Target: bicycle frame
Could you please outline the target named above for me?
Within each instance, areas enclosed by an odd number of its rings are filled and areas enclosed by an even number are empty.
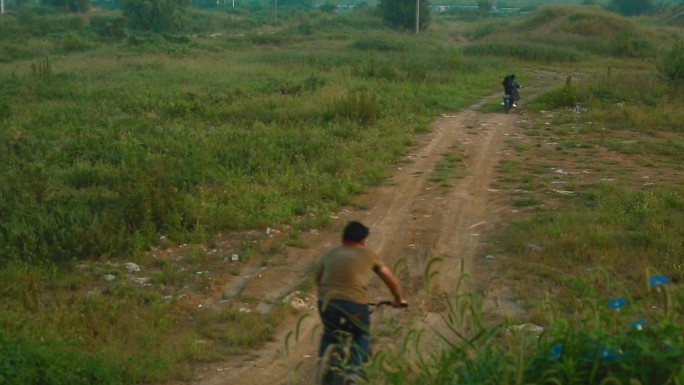
[[[352,385],[357,383],[354,379],[355,375],[351,375],[347,373],[348,366],[351,359],[352,337],[352,333],[342,330],[335,330],[334,332],[339,342],[329,345],[321,358],[317,375],[316,383],[322,385]],[[395,302],[384,300],[382,301],[368,303],[371,313],[381,307],[386,305],[391,306]]]
[[[503,94],[502,98],[503,98],[504,113],[508,113],[509,111],[512,107],[513,102],[513,98],[512,95],[507,94]]]

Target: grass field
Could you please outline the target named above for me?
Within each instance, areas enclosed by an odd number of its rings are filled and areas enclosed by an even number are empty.
[[[43,16],[26,11],[0,19],[0,260],[3,288],[0,292],[0,368],[0,384],[128,384],[190,378],[185,364],[243,352],[268,340],[277,326],[278,312],[270,315],[178,309],[163,290],[201,282],[160,261],[151,286],[112,285],[104,295],[88,295],[93,279],[122,269],[121,261],[145,262],[149,248],[208,241],[220,230],[240,231],[290,224],[295,232],[325,226],[329,212],[382,180],[412,142],[440,113],[457,109],[498,91],[500,74],[514,66],[575,73],[565,84],[553,86],[528,104],[530,111],[543,111],[527,124],[525,141],[515,145],[516,159],[500,165],[498,183],[525,192],[512,198],[513,205],[527,208],[527,218],[512,224],[500,238],[532,320],[549,326],[549,338],[522,344],[516,353],[501,348],[511,342],[502,325],[484,325],[419,366],[406,364],[402,355],[378,364],[374,374],[389,384],[518,383],[545,378],[554,383],[683,383],[681,364],[683,297],[679,286],[684,278],[682,140],[682,32],[652,19],[626,19],[594,7],[545,7],[529,14],[502,19],[465,21],[434,17],[432,28],[418,36],[386,29],[370,11],[352,15],[285,13],[274,23],[257,14],[219,16],[206,11],[193,14],[203,28],[180,35],[141,33],[116,28],[117,12],[106,11],[87,18],[60,14]],[[632,343],[640,353],[606,368],[597,363]],[[551,167],[557,159],[574,162],[588,173],[564,177]],[[196,271],[212,256],[193,248],[185,271]],[[648,313],[648,334],[615,326],[636,321]],[[278,252],[278,248],[254,249],[246,242],[243,256],[256,257]],[[604,307],[596,298],[624,298],[631,306]],[[437,174],[442,182],[458,155],[447,155]],[[573,360],[547,359],[559,343]],[[583,356],[601,340],[607,357]],[[464,294],[470,313],[478,314],[477,297]],[[546,288],[553,300],[537,297],[530,286]],[[648,284],[649,276],[667,276],[669,284]],[[636,370],[647,361],[655,372]],[[553,181],[563,182],[556,191],[546,188]],[[243,335],[244,325],[262,325]],[[455,37],[464,37],[464,44],[448,44]],[[654,303],[662,312],[645,311]],[[200,340],[215,349],[199,349]]]

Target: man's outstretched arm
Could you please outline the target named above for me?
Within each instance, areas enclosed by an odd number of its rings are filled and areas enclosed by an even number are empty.
[[[391,271],[388,267],[383,265],[375,270],[375,273],[379,276],[389,289],[394,297],[395,302],[395,306],[400,307],[404,307],[409,304],[403,296],[403,293],[398,281],[394,276]]]

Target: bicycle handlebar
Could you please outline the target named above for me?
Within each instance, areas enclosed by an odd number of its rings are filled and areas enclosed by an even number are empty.
[[[370,306],[374,306],[378,308],[385,305],[394,306],[395,302],[390,300],[380,300],[382,301],[374,302],[369,302],[368,305]],[[407,308],[408,306],[408,304],[401,304],[400,308]]]

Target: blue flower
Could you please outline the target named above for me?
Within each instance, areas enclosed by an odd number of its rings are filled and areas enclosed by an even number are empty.
[[[655,286],[663,284],[667,284],[669,280],[666,276],[662,275],[654,275],[649,278],[648,283],[651,286]]]
[[[560,357],[562,353],[563,347],[562,343],[557,343],[551,347],[551,352],[550,350],[549,358],[554,361]]]
[[[614,298],[608,301],[608,306],[613,309],[618,310],[623,306],[626,304],[626,300],[622,297],[617,297],[619,298]]]
[[[599,350],[600,358],[605,361],[611,361],[615,360],[615,351],[611,349],[606,348],[602,346],[601,346]]]
[[[644,318],[637,320],[629,323],[629,326],[637,330],[641,331],[643,327],[643,325],[647,322],[646,319],[642,319]]]

